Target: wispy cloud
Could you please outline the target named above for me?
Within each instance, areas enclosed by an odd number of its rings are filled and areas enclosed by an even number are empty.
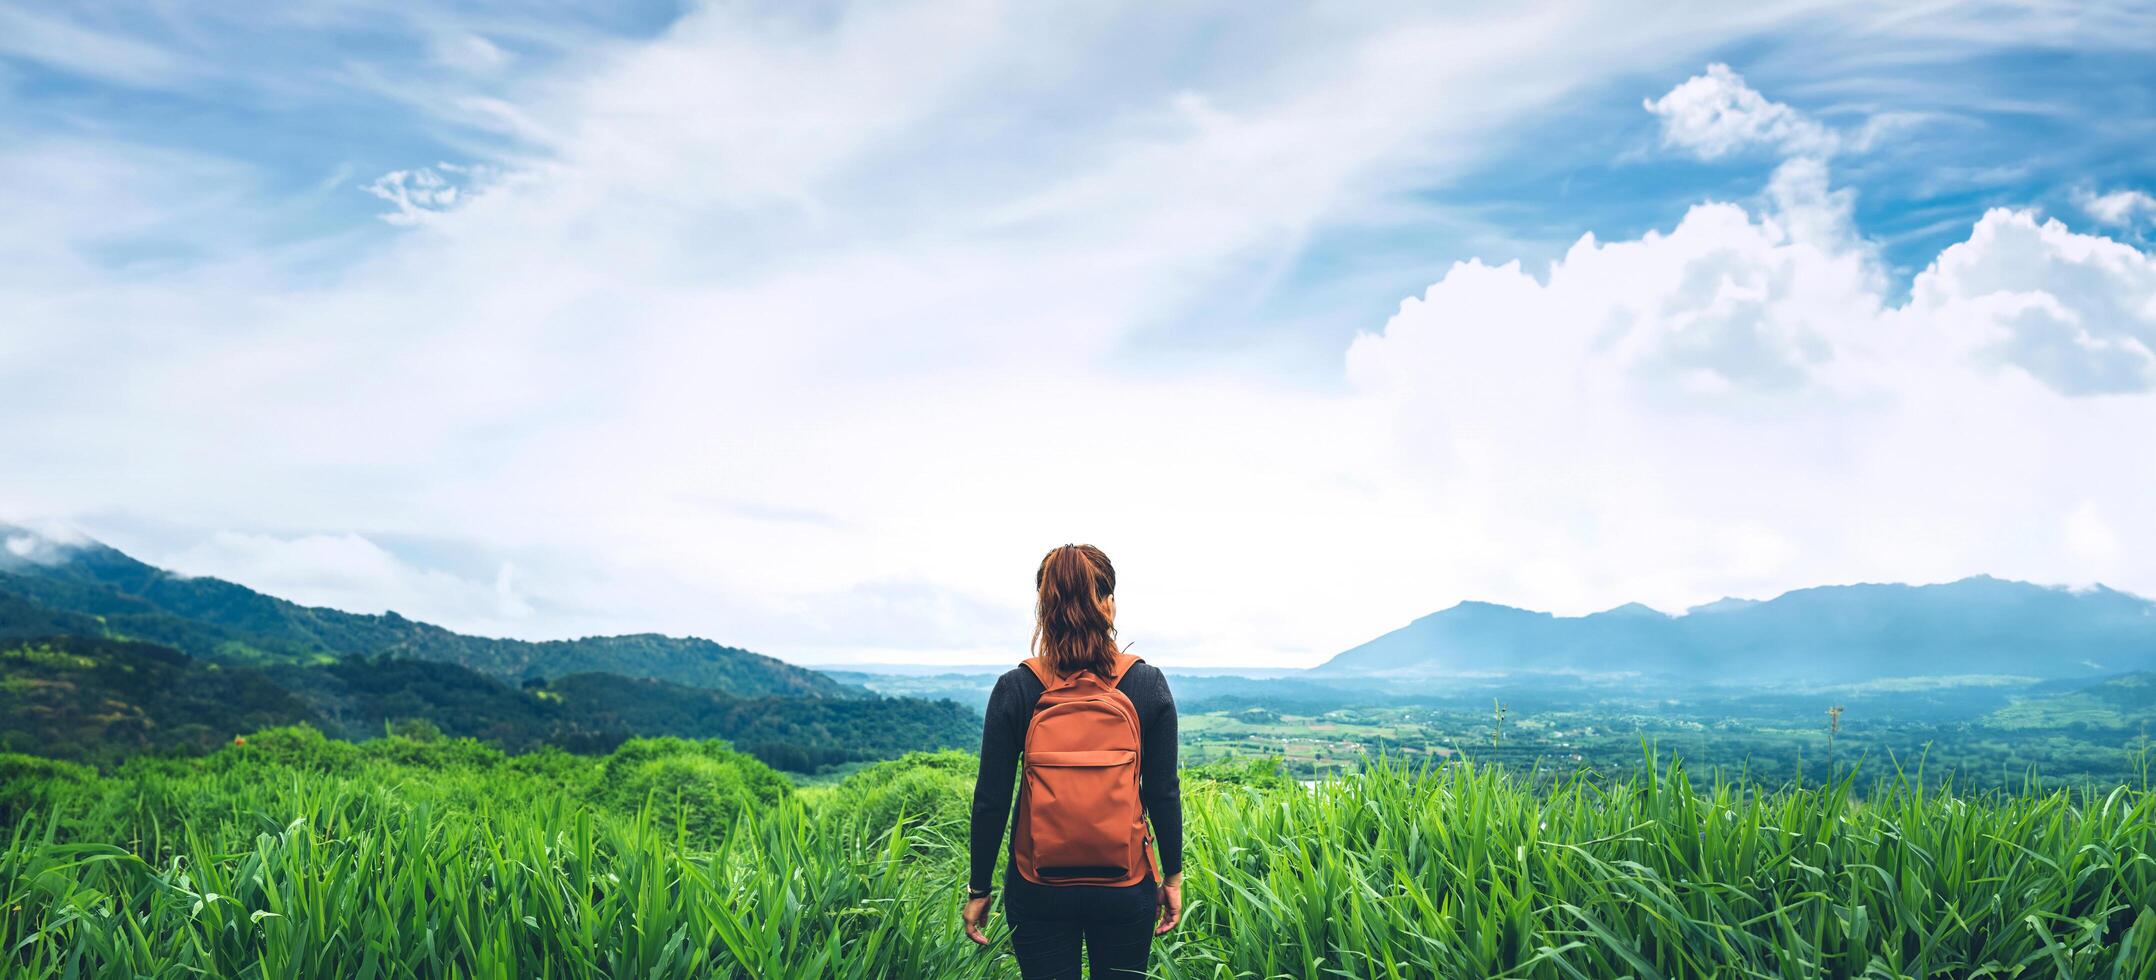
[[[1126,567],[1125,632],[1165,659],[1314,661],[1389,624],[1465,596],[1579,611],[1639,598],[1674,608],[1723,594],[1861,577],[1920,578],[1978,570],[2073,581],[2102,530],[2128,555],[2156,534],[2122,494],[2151,476],[2112,434],[2146,430],[2142,252],[2017,210],[1963,210],[1953,249],[1913,284],[1881,267],[1849,174],[1929,126],[1824,122],[1899,118],[1892,102],[1833,111],[1715,65],[1786,30],[1827,47],[1948,61],[1988,45],[1825,5],[1697,5],[1657,18],[1568,4],[1475,11],[1316,8],[1251,19],[1229,5],[1180,12],[955,1],[820,9],[699,5],[652,35],[561,47],[485,17],[397,22],[404,62],[357,52],[259,100],[358,108],[318,157],[311,130],[273,160],[228,135],[224,154],[141,155],[142,138],[34,132],[0,157],[26,215],[0,230],[0,302],[0,409],[15,425],[0,508],[17,514],[158,514],[175,530],[129,542],[162,559],[329,600],[532,636],[631,628],[695,632],[807,659],[916,651],[1015,656],[1032,564],[1047,544],[1090,538]],[[1729,172],[1663,156],[1655,165],[1721,181],[1684,199],[1741,198],[1632,220],[1577,244],[1545,274],[1507,266],[1517,239],[1578,232],[1547,186],[1456,209],[1427,193],[1539,151],[1511,140],[1542,113],[1615,91],[1623,118],[1584,121],[1610,147],[1666,126],[1674,151],[1721,160]],[[1482,261],[1448,271],[1413,247],[1381,260],[1426,290],[1350,348],[1252,295],[1326,306],[1377,281],[1358,260],[1482,224]],[[342,173],[351,211],[332,248],[281,252],[262,225],[279,193],[313,196],[325,173]],[[498,560],[445,571],[379,542],[450,537]],[[112,262],[163,237],[190,243],[185,265]],[[1325,275],[1307,274],[1314,239],[1346,256]],[[1315,356],[1265,356],[1282,332]],[[1508,217],[1540,205],[1533,236]]]
[[[10,3],[0,4],[0,55],[25,59],[65,73],[137,87],[165,87],[189,76],[187,61],[150,42],[77,24],[62,16]]]
[[[470,187],[488,177],[487,168],[458,165],[444,162],[429,167],[390,171],[363,187],[366,192],[392,205],[393,210],[381,215],[382,220],[394,225],[412,225],[448,212],[458,206],[471,192]]]

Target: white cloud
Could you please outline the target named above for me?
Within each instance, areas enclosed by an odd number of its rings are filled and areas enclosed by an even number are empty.
[[[2098,194],[2083,186],[2074,190],[2074,202],[2095,221],[2106,226],[2124,228],[2133,226],[2146,217],[2156,217],[2156,197],[2137,189],[2124,189]]]
[[[258,214],[250,201],[254,176],[248,168],[225,160],[98,137],[68,135],[38,139],[18,138],[0,128],[0,213],[8,217],[0,242],[0,289],[9,289],[10,299],[33,308],[68,299],[67,287],[78,278],[97,275],[92,258],[99,249],[116,242],[157,242],[222,253],[238,244],[213,218]],[[0,349],[13,340],[40,333],[29,320],[18,320],[15,330],[0,329]]]
[[[474,183],[489,176],[484,169],[457,165],[444,162],[434,166],[388,172],[362,188],[368,193],[393,205],[395,210],[380,215],[382,220],[395,225],[415,225],[452,210],[469,197]]]
[[[1778,209],[1757,219],[1735,204],[1708,204],[1694,208],[1673,231],[1632,242],[1600,243],[1590,234],[1552,268],[1546,285],[1528,277],[1516,263],[1493,269],[1475,262],[1457,267],[1419,300],[1410,299],[1382,335],[1361,337],[1349,354],[1349,374],[1361,388],[1397,393],[1432,388],[1497,397],[1523,375],[1540,376],[1561,390],[1586,362],[1614,369],[1612,381],[1666,398],[1713,403],[1811,387],[1826,380],[1836,352],[1858,341],[1877,314],[1878,275],[1864,252],[1848,248],[1847,202],[1825,188],[1821,171],[1777,172],[1773,194]],[[1570,426],[1580,412],[1543,410],[1551,427]],[[1434,356],[1436,346],[1469,345],[1449,356]],[[1473,326],[1510,322],[1517,327]]]
[[[407,617],[436,622],[455,622],[485,634],[512,633],[533,612],[530,602],[516,589],[514,564],[500,563],[492,580],[472,580],[445,571],[412,565],[359,534],[308,534],[289,536],[222,531],[164,558],[172,570],[187,575],[207,575],[236,581],[292,601],[367,613],[394,611]]]
[[[2007,211],[1990,217],[1899,306],[1823,164],[1788,161],[1756,202],[1701,204],[1665,233],[1577,244],[1543,280],[1510,265],[1463,264],[1347,355],[1348,388],[1256,373],[1236,357],[1158,358],[1145,339],[1163,324],[1203,324],[1224,338],[1260,337],[1241,306],[1215,306],[1340,215],[1380,212],[1470,166],[1516,122],[1564,98],[1684,63],[1812,8],[1704,5],[1665,20],[1599,7],[1512,8],[1464,17],[1340,7],[1276,22],[1202,17],[1134,48],[1124,11],[962,1],[804,14],[705,4],[650,44],[595,46],[566,68],[483,106],[538,159],[503,159],[501,179],[388,180],[389,219],[423,226],[347,265],[232,246],[178,275],[119,273],[71,257],[134,203],[167,227],[194,213],[169,204],[236,178],[173,181],[150,167],[111,167],[56,189],[0,182],[37,220],[0,229],[0,298],[0,409],[15,420],[0,502],[26,513],[151,515],[194,534],[116,543],[193,572],[226,575],[291,596],[528,637],[648,629],[696,633],[804,660],[1019,657],[1033,564],[1050,544],[1092,539],[1123,567],[1126,635],[1163,662],[1311,662],[1454,599],[1483,597],[1580,612],[1635,599],[1674,609],[1720,595],[1859,578],[1938,578],[1978,571],[2064,581],[2086,577],[2060,535],[2060,515],[2093,500],[2127,555],[2149,546],[2153,530],[2126,493],[2152,475],[2118,434],[2148,431],[2148,396],[2117,387],[2145,255]],[[1817,148],[1803,121],[1722,92],[1732,110],[1769,118],[1688,128],[1708,147]],[[399,536],[452,537],[495,558],[447,571],[378,546]],[[2080,331],[2063,341],[2016,318],[2033,296]],[[12,174],[62,170],[19,148]]]
[[[4,551],[9,556],[32,564],[49,565],[64,559],[73,549],[69,543],[27,531],[12,531],[4,535]],[[0,560],[0,568],[7,563]]]
[[[464,72],[481,75],[495,74],[508,67],[512,60],[510,54],[485,37],[474,33],[459,32],[435,38],[433,44],[433,57],[437,63]]]
[[[1917,307],[1936,323],[1935,332],[1973,350],[1980,359],[2022,370],[2051,388],[2067,396],[2156,392],[2156,259],[2128,244],[2073,232],[2056,220],[2039,221],[2032,212],[1996,210],[1985,215],[1967,241],[1947,249],[1912,285]]]
[[[2124,553],[2116,533],[2103,517],[2094,501],[2082,501],[2065,520],[2066,546],[2076,557],[2103,571],[2109,571]]]
[[[1661,119],[1663,145],[1684,149],[1709,161],[1748,149],[1765,148],[1779,153],[1826,156],[1838,151],[1841,140],[1834,132],[1789,105],[1768,100],[1725,64],[1709,64],[1704,74],[1687,79],[1659,98],[1645,101],[1644,107]]]
[[[2156,425],[2145,362],[2150,310],[2156,310],[2156,259],[2120,243],[2075,233],[2022,211],[1992,211],[1916,281],[1910,301],[1892,307],[1872,260],[1824,189],[1780,173],[1764,214],[1721,203],[1695,206],[1673,230],[1619,243],[1584,238],[1538,281],[1515,266],[1460,265],[1349,352],[1349,377],[1389,418],[1399,457],[1422,460],[1432,508],[1434,588],[1573,598],[1562,605],[1585,611],[1625,597],[1680,608],[1719,590],[1758,595],[1812,583],[1858,580],[1936,580],[1985,571],[2046,581],[2088,581],[2103,557],[2156,545],[2156,524],[2136,502],[2156,475],[2145,437]],[[2055,529],[2064,508],[2079,507],[2064,536]]]
[[[182,62],[167,51],[146,42],[81,26],[64,18],[24,9],[11,3],[0,3],[0,54],[37,62],[68,73],[134,86],[151,87],[173,83],[188,74]]]

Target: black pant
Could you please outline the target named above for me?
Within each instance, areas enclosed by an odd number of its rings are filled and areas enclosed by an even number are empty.
[[[1006,879],[1004,911],[1012,930],[1013,949],[1024,980],[1079,980],[1081,939],[1090,959],[1090,976],[1096,980],[1143,977],[1157,917],[1157,883],[1151,878],[1125,887],[1039,885],[1013,873]]]

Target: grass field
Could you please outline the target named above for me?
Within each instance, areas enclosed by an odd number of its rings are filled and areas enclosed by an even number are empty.
[[[506,756],[471,742],[388,738],[356,747],[282,731],[192,762],[138,761],[108,775],[9,756],[0,770],[0,964],[8,977],[1015,977],[1005,946],[974,948],[957,931],[971,756],[951,752],[870,766],[836,786],[797,791],[753,760],[707,743],[641,740],[608,757]],[[1894,785],[1874,786],[1856,803],[1850,784],[1758,791],[1727,785],[1699,788],[1663,761],[1628,778],[1572,780],[1533,789],[1505,771],[1462,764],[1417,770],[1389,763],[1305,787],[1263,766],[1211,766],[1188,773],[1188,923],[1157,947],[1156,974],[1167,977],[2156,977],[2156,803],[2145,789],[1964,796]]]

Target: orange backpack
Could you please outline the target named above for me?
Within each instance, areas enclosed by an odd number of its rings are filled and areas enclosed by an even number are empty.
[[[1086,670],[1058,678],[1041,657],[1023,661],[1044,686],[1027,729],[1022,756],[1023,775],[1012,847],[1015,866],[1027,881],[1051,885],[1133,885],[1152,875],[1151,840],[1140,795],[1141,728],[1134,704],[1116,686],[1138,657],[1118,653],[1107,678]]]

